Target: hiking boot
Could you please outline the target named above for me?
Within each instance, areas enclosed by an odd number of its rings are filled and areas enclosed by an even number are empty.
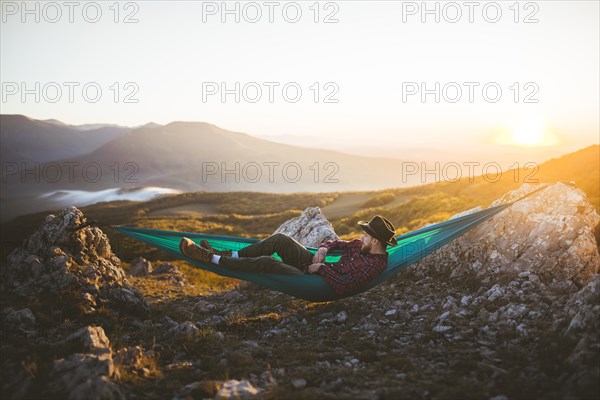
[[[217,250],[212,247],[207,240],[201,240],[200,242],[200,246],[207,250],[211,251],[215,254],[221,256],[231,256],[232,254],[232,250],[222,250],[224,251]]]
[[[180,242],[179,246],[180,252],[188,257],[195,259],[205,263],[211,263],[211,257],[214,253],[214,252],[197,245],[191,240],[189,238],[183,237]]]

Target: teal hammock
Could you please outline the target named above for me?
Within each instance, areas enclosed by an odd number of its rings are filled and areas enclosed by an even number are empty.
[[[210,263],[204,263],[186,256],[179,251],[180,238],[186,236],[198,244],[204,238],[217,250],[238,250],[258,241],[258,239],[185,232],[180,232],[120,226],[115,226],[116,230],[172,254],[201,268],[223,276],[249,281],[286,294],[309,301],[319,302],[336,300],[346,296],[339,296],[319,275],[290,275],[235,271]],[[477,212],[425,227],[396,237],[398,245],[392,247],[388,245],[388,266],[383,272],[353,295],[366,291],[386,281],[402,270],[438,249],[522,199],[542,189],[540,188],[512,202],[485,209]],[[341,251],[334,251],[326,256],[326,262],[330,263],[338,261],[342,253]],[[317,248],[307,247],[313,253],[317,252]],[[273,257],[280,259],[275,253]]]

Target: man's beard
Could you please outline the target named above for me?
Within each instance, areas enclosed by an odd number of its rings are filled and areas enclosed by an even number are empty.
[[[362,244],[364,245],[361,248],[360,253],[364,255],[370,253],[371,249],[371,247],[370,245],[366,245]]]

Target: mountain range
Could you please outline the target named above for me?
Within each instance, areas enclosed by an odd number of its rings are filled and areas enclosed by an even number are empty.
[[[35,182],[34,172],[4,171],[2,197],[7,198],[38,195],[59,190],[87,190],[94,191],[112,188],[159,186],[184,191],[204,190],[213,191],[249,190],[275,192],[328,191],[341,191],[403,186],[420,183],[417,176],[402,183],[396,169],[400,160],[391,158],[358,156],[337,151],[302,147],[273,142],[243,133],[229,131],[208,123],[176,121],[165,125],[150,124],[133,129],[115,126],[93,126],[87,130],[81,130],[76,127],[62,126],[53,121],[40,121],[17,115],[3,115],[1,119],[2,127],[2,161],[39,172],[42,178]],[[73,177],[67,175],[70,167]]]
[[[431,163],[425,168],[409,153],[405,159],[388,157],[363,156],[330,149],[315,148],[316,140],[296,145],[277,142],[239,132],[229,131],[208,123],[179,121],[163,125],[152,123],[137,127],[126,127],[110,124],[68,125],[56,120],[37,120],[21,115],[0,115],[2,147],[2,183],[0,194],[3,221],[19,215],[63,207],[75,197],[90,194],[87,198],[103,198],[101,193],[108,193],[106,200],[139,198],[143,193],[168,193],[201,191],[216,192],[248,191],[278,193],[363,191],[414,186],[448,178],[443,170],[431,171]],[[483,173],[476,171],[467,171],[461,160],[456,160],[462,170],[449,169],[445,173],[462,178]],[[452,153],[439,150],[432,156],[441,160],[442,168],[452,163]],[[564,171],[583,167],[568,163],[560,168]],[[536,175],[543,176],[548,169],[541,164]],[[563,179],[581,175],[579,169]],[[495,168],[487,171],[493,177]]]

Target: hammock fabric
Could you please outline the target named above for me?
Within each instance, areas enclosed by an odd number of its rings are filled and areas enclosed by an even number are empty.
[[[204,263],[186,256],[179,251],[179,240],[185,236],[198,243],[205,238],[215,249],[226,250],[238,250],[258,241],[258,239],[185,232],[179,232],[120,226],[115,226],[115,230],[166,251],[203,269],[228,277],[249,281],[286,294],[309,301],[318,302],[337,300],[341,298],[319,275],[290,275],[234,271],[211,263]],[[402,270],[497,214],[516,202],[542,189],[540,188],[512,202],[485,209],[477,212],[425,227],[396,237],[398,245],[392,247],[388,246],[388,266],[383,272],[353,295],[369,290],[387,280]],[[326,262],[335,262],[339,260],[342,251],[334,251],[326,256]],[[308,247],[309,252],[315,253],[317,249]],[[273,257],[280,259],[275,253]]]

